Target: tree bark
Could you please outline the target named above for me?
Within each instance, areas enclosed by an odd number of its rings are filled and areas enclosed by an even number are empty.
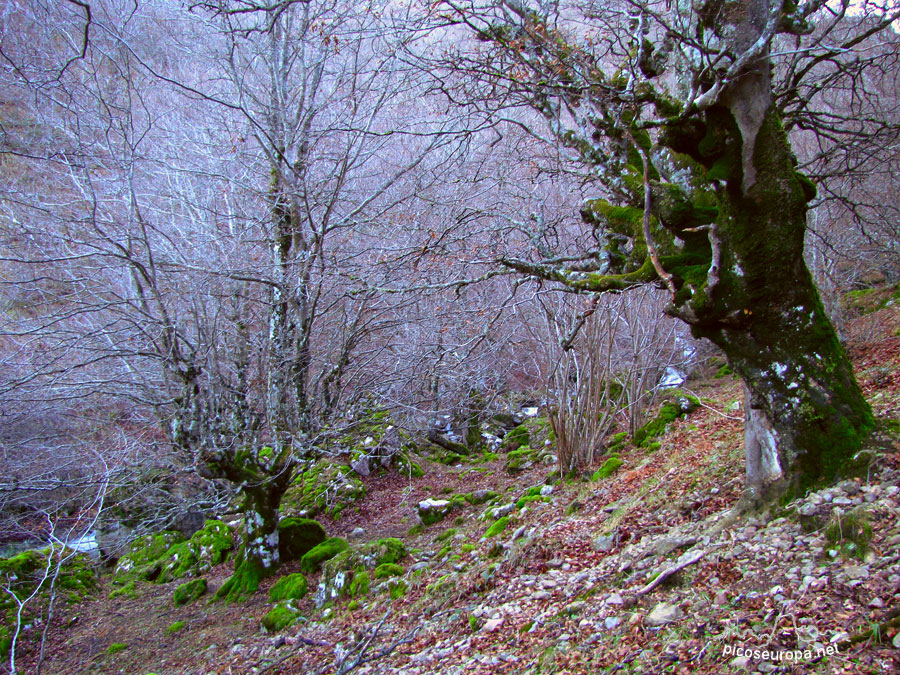
[[[773,102],[767,53],[761,52],[726,88],[720,100],[702,113],[705,140],[686,148],[675,138],[674,146],[704,166],[718,197],[718,217],[709,230],[710,262],[703,275],[686,275],[669,311],[689,323],[695,336],[708,338],[722,349],[747,386],[746,426],[747,478],[746,502],[751,506],[822,480],[830,480],[849,471],[853,456],[875,424],[872,413],[856,381],[851,364],[827,316],[803,257],[807,205],[815,190],[795,169],[796,162]],[[747,50],[759,38],[769,9],[765,0],[751,0],[741,4],[747,12],[733,22],[737,54]]]

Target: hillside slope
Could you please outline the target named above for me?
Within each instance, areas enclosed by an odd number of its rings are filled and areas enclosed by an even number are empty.
[[[409,552],[396,577],[373,578],[367,593],[339,590],[334,600],[335,576],[320,572],[308,576],[311,593],[294,603],[300,618],[278,632],[267,633],[259,624],[274,605],[267,600],[273,578],[244,604],[197,602],[176,608],[171,597],[176,584],[137,584],[134,597],[106,597],[113,588],[106,580],[101,599],[63,609],[49,636],[43,673],[120,673],[172,675],[227,673],[337,673],[360,661],[354,673],[456,674],[467,673],[880,673],[900,671],[897,608],[900,604],[900,337],[896,336],[897,309],[891,306],[877,311],[874,330],[851,350],[858,376],[883,426],[870,448],[876,459],[868,473],[734,522],[728,515],[743,485],[741,385],[729,375],[687,385],[703,404],[684,418],[675,420],[650,448],[626,446],[618,454],[623,463],[610,476],[553,483],[547,480],[550,467],[538,461],[515,474],[504,469],[507,457],[490,455],[450,466],[422,460],[425,475],[419,479],[392,473],[365,478],[368,496],[334,522],[322,519],[330,536],[345,536],[354,544],[389,536],[402,538]],[[457,499],[450,515],[429,527],[413,527],[418,502],[490,489],[498,494],[481,505]],[[230,563],[212,568],[205,576],[213,590],[229,576]],[[33,646],[21,670],[31,672]],[[299,564],[291,562],[281,573],[298,572]]]

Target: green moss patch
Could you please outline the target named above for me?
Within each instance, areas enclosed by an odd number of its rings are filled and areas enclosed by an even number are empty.
[[[392,600],[398,600],[407,594],[408,587],[405,581],[393,579],[389,583],[389,594]]]
[[[133,577],[147,581],[153,581],[157,579],[162,569],[162,558],[173,545],[183,542],[185,538],[179,533],[174,531],[165,531],[158,533],[145,535],[135,540],[130,544],[126,553],[119,560],[114,573],[117,580],[125,584],[128,578]]]
[[[386,563],[395,563],[407,557],[408,553],[405,545],[402,540],[395,538],[385,538],[365,544],[361,549],[361,554],[374,556],[376,566]]]
[[[611,456],[604,463],[591,477],[591,481],[597,481],[605,479],[614,473],[624,462],[617,456]]]
[[[510,431],[502,438],[501,447],[506,452],[514,451],[523,446],[529,446],[531,439],[531,435],[527,426],[523,423]]]
[[[302,556],[300,560],[300,570],[307,573],[313,573],[319,570],[324,562],[334,557],[339,553],[348,549],[349,545],[345,539],[332,537],[319,544]]]
[[[16,624],[17,603],[12,596],[21,601],[27,600],[37,589],[37,601],[27,604],[22,619],[27,624],[33,617],[32,613],[49,601],[50,577],[45,578],[49,566],[49,574],[54,574],[57,566],[61,564],[56,583],[57,592],[70,604],[83,601],[94,596],[99,589],[96,571],[86,555],[74,552],[70,549],[48,549],[25,551],[14,556],[0,559],[0,578],[7,590],[0,592],[0,650],[5,643],[11,643],[8,630]]]
[[[675,391],[670,394],[671,400],[664,403],[656,417],[635,432],[634,437],[634,443],[638,446],[647,447],[652,440],[662,435],[670,423],[688,414],[700,406],[700,401],[696,397]]]
[[[282,515],[310,517],[323,513],[337,520],[344,509],[366,495],[366,489],[359,477],[350,466],[338,464],[324,459],[306,465],[293,479],[291,487],[285,492],[281,504]]]
[[[369,572],[366,569],[358,572],[354,575],[349,588],[349,593],[351,597],[359,597],[367,595],[369,591],[371,580]]]
[[[376,580],[403,575],[405,571],[403,567],[399,565],[391,563],[384,563],[377,567],[374,572],[374,577]]]
[[[127,649],[127,644],[123,643],[112,643],[107,649],[107,655],[113,655]]]
[[[166,634],[173,634],[181,631],[186,625],[184,621],[176,621],[169,625],[166,630]]]
[[[304,597],[308,591],[308,585],[306,577],[301,573],[295,573],[281,578],[272,586],[269,592],[269,599],[273,602],[278,602],[291,599],[298,599]]]
[[[510,521],[510,516],[504,516],[495,521],[486,531],[484,535],[485,538],[493,537],[504,531],[507,527]]]
[[[245,559],[241,551],[237,557],[234,573],[218,590],[214,596],[217,601],[223,599],[229,602],[241,602],[257,591],[261,580],[266,576],[267,572],[259,563],[254,560]]]
[[[120,559],[115,572],[115,582],[125,584],[130,580],[136,578],[141,580],[165,583],[181,578],[200,574],[225,561],[234,544],[232,529],[221,520],[211,519],[187,541],[177,532],[164,532],[141,537],[131,544],[128,553]]]
[[[199,578],[187,582],[178,586],[174,592],[173,599],[176,606],[182,606],[193,602],[203,596],[207,591],[207,583],[205,579]]]
[[[518,473],[532,467],[536,458],[536,451],[526,445],[508,453],[504,467],[505,470],[510,473]]]
[[[268,612],[262,620],[262,625],[267,632],[274,633],[280,631],[294,623],[300,616],[300,612],[289,602],[279,603]]]

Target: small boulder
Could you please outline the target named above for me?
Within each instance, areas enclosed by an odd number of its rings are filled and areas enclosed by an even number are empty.
[[[306,578],[302,573],[295,573],[280,578],[271,588],[269,592],[269,599],[273,602],[277,602],[294,599],[299,599],[305,596],[308,591],[308,586]]]
[[[682,618],[683,614],[682,610],[676,605],[670,605],[666,603],[659,603],[654,608],[645,618],[644,623],[649,626],[654,627],[666,625],[674,622]]]
[[[333,558],[341,552],[348,549],[349,545],[346,540],[335,537],[327,539],[310,550],[300,558],[300,570],[307,573],[313,573],[319,570],[323,563]]]
[[[286,517],[281,519],[278,526],[279,538],[279,555],[281,562],[287,562],[299,559],[312,549],[326,540],[325,528],[318,522],[311,519],[295,517]]]
[[[207,584],[206,580],[202,578],[198,578],[187,582],[178,586],[175,591],[173,596],[174,602],[176,606],[182,606],[193,602],[203,596],[207,591]]]
[[[439,522],[451,512],[452,508],[452,504],[449,500],[433,499],[428,499],[421,501],[418,505],[417,510],[419,517],[424,525],[428,526]]]

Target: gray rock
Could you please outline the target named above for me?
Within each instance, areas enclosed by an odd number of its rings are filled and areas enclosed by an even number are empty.
[[[801,505],[797,512],[804,517],[810,517],[816,514],[817,510],[817,505],[810,503],[806,503]]]
[[[515,503],[510,503],[495,508],[490,511],[491,517],[495,520],[505,516],[510,515],[514,511],[516,507]]]
[[[616,538],[614,534],[608,535],[598,535],[591,543],[591,547],[594,551],[601,552],[610,552],[615,546],[615,540]]]
[[[644,619],[644,623],[649,626],[653,627],[666,625],[674,622],[682,618],[683,613],[677,605],[671,605],[664,603],[659,603],[654,608]]]
[[[859,565],[851,565],[844,568],[843,573],[849,578],[854,580],[861,579],[865,579],[869,577],[869,571],[867,567]]]
[[[664,556],[678,549],[693,545],[698,540],[692,537],[690,538],[664,538],[654,542],[654,550],[657,556]]]
[[[606,629],[611,630],[617,627],[621,624],[621,618],[614,616],[609,616],[604,621],[604,625]]]
[[[546,485],[541,488],[540,493],[541,496],[548,496],[553,493],[554,489],[554,485]]]
[[[369,462],[369,458],[367,455],[363,455],[352,461],[350,463],[351,468],[358,474],[365,477],[369,476],[371,472]]]

